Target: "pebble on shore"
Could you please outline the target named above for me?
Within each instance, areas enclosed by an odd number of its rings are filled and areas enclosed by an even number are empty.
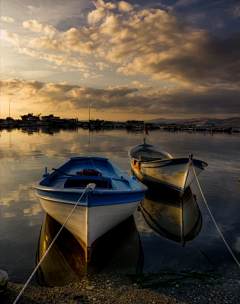
[[[7,286],[9,280],[9,276],[8,276],[7,272],[0,269],[0,292],[4,292]]]

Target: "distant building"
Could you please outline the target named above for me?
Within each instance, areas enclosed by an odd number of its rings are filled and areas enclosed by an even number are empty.
[[[128,120],[127,123],[126,128],[129,129],[135,129],[142,130],[144,127],[144,121],[132,120]]]
[[[127,123],[133,125],[144,125],[144,121],[132,120],[128,120]]]
[[[36,115],[33,115],[33,113],[28,113],[28,114],[20,116],[23,121],[34,121],[32,122],[37,121],[41,120],[40,119],[40,117],[41,113]]]
[[[60,117],[55,116],[52,114],[51,114],[47,116],[42,116],[42,121],[43,123],[52,124],[59,123],[60,121]]]

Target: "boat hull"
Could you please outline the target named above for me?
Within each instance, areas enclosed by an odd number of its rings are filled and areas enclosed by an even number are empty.
[[[126,203],[110,204],[103,206],[94,206],[90,207],[82,205],[78,205],[72,214],[65,226],[75,237],[79,241],[85,252],[85,258],[88,263],[91,258],[91,254],[95,244],[100,237],[110,230],[133,214],[141,201],[139,198],[138,200]],[[41,205],[47,213],[61,224],[63,224],[70,213],[74,206],[73,204],[54,201],[46,198],[40,198]]]
[[[132,150],[136,150],[136,146],[129,152],[129,156],[132,170],[138,179],[149,186],[154,185],[160,185],[169,188],[173,190],[181,196],[182,196],[184,192],[191,184],[195,179],[195,175],[193,170],[193,166],[197,177],[207,164],[206,163],[196,159],[186,158],[175,158],[171,157],[159,160],[147,161],[136,160],[131,154]],[[157,147],[153,149],[157,151]]]
[[[140,169],[135,167],[134,164],[131,164],[131,168],[134,173],[139,180],[148,185],[154,184],[155,186],[160,184],[162,186],[169,188],[173,190],[180,195],[182,195],[187,187],[194,181],[195,177],[192,167],[188,168],[190,165],[188,162],[186,165],[182,165],[166,166],[162,165],[154,167],[149,168],[142,165]],[[195,170],[197,177],[203,169],[198,167],[194,166]]]

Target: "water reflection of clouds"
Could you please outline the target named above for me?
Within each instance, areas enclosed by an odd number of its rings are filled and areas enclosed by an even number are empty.
[[[73,143],[70,149],[71,152],[74,153],[78,152],[79,151],[79,147],[78,147],[77,143]]]
[[[48,149],[45,154],[46,156],[52,158],[50,157],[57,156],[58,156],[58,153],[56,149]]]
[[[40,204],[38,204],[34,203],[36,204],[31,204],[31,207],[23,209],[24,216],[31,216],[38,215],[41,211],[42,213],[42,208]]]
[[[35,149],[31,147],[28,147],[28,145],[18,145],[20,146],[12,147],[10,148],[12,149],[5,149],[1,147],[1,162],[5,161],[9,159],[13,159],[16,161],[17,161],[23,158],[27,159],[32,158],[38,158],[44,156],[45,154],[43,151],[43,149]]]
[[[19,212],[23,214],[23,216],[33,216],[37,215],[43,211],[41,205],[37,200],[35,194],[35,192],[32,186],[32,182],[27,184],[19,184],[16,190],[7,192],[7,196],[1,198],[1,207],[2,205],[1,215],[6,218],[13,217],[19,215]],[[11,208],[11,211],[7,210]]]
[[[11,212],[5,212],[3,215],[3,217],[8,218],[14,217],[17,215],[15,213]]]
[[[2,146],[1,157],[3,162],[6,159],[12,159],[16,160],[25,159],[33,159],[45,157],[52,158],[65,159],[68,157],[79,155],[86,155],[86,153],[103,152],[107,153],[107,157],[111,159],[119,158],[119,156],[123,156],[127,157],[127,152],[133,144],[133,139],[127,134],[125,130],[121,131],[113,130],[105,132],[93,133],[83,132],[86,130],[78,129],[78,132],[71,133],[64,131],[57,133],[50,137],[43,133],[34,133],[31,137],[16,130],[11,131],[12,137],[10,150],[9,147],[9,137],[5,135],[2,139]],[[136,145],[139,141],[139,138],[136,138]],[[118,143],[116,146],[116,140]]]
[[[78,133],[71,133],[61,132],[52,137],[48,137],[43,134],[39,135],[38,133],[34,133],[32,137],[26,136],[26,134],[22,133],[17,130],[11,131],[12,137],[11,141],[11,145],[9,148],[9,140],[8,136],[2,136],[1,143],[1,157],[2,161],[5,159],[15,159],[13,160],[28,158],[30,157],[37,158],[44,156],[46,156],[46,151],[48,157],[53,157],[57,155],[60,158],[66,155],[70,155],[75,152],[81,153],[81,151],[85,151],[85,149],[88,145],[87,140],[82,138],[82,136],[80,141]],[[15,137],[17,133],[18,137]]]
[[[5,206],[10,207],[11,202],[12,203],[21,202],[22,199],[30,201],[36,201],[36,198],[34,190],[32,187],[32,183],[27,183],[29,184],[19,184],[17,189],[13,191],[10,192],[9,190],[8,195],[10,196],[6,197],[2,197],[1,200],[2,206]]]

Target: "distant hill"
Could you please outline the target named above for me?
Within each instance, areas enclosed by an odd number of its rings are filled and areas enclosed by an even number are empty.
[[[171,123],[183,124],[206,125],[225,126],[240,126],[240,117],[234,117],[226,119],[207,118],[201,117],[202,118],[183,119],[168,119],[160,118],[152,120],[148,120],[147,122],[156,123]]]

